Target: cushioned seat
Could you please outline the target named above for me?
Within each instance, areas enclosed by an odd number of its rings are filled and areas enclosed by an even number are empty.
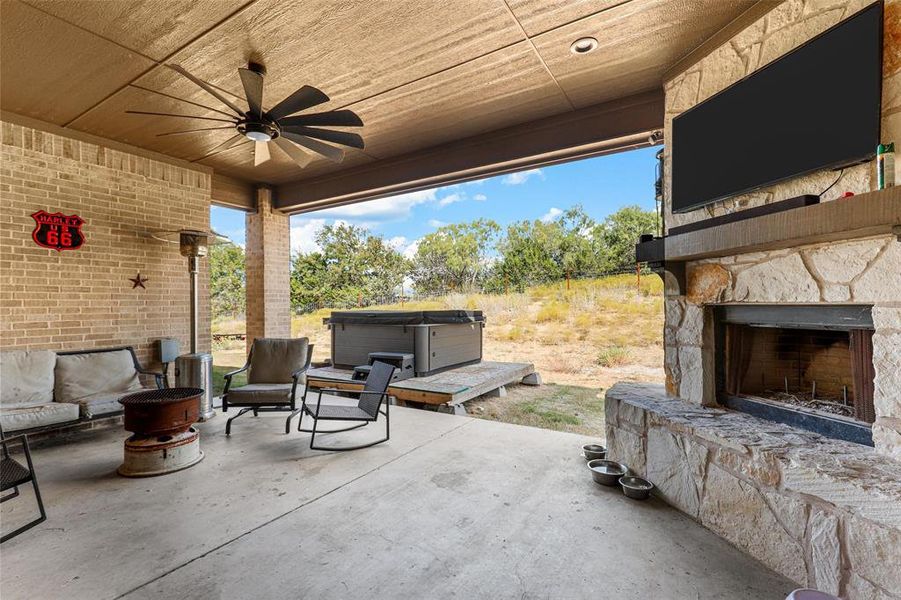
[[[149,388],[144,387],[140,388],[119,392],[101,392],[80,398],[73,402],[79,407],[80,415],[85,418],[92,418],[124,410],[122,406],[118,401],[120,398],[133,393],[144,391],[149,391],[156,388]]]
[[[32,351],[11,351],[0,353],[0,424],[5,430],[10,432],[64,423],[78,419],[78,407],[54,402],[54,369],[57,357],[55,352],[44,350]]]
[[[98,351],[73,354],[61,354],[57,357],[55,372],[55,398],[57,402],[78,404],[82,417],[89,418],[121,411],[122,407],[117,400],[127,394],[146,390],[141,384],[133,355],[129,349],[118,349],[111,351]]]
[[[270,384],[262,383],[254,383],[228,390],[229,402],[233,404],[256,404],[277,405],[282,404],[287,405],[291,405],[291,395],[293,383],[274,383]]]
[[[50,403],[32,406],[13,406],[8,408],[4,406],[0,412],[0,425],[6,431],[10,432],[64,423],[79,420],[79,407],[75,404],[60,403],[50,402]]]
[[[235,419],[251,411],[256,417],[260,412],[275,411],[289,412],[284,431],[289,434],[291,419],[302,411],[297,405],[298,397],[306,394],[305,373],[311,364],[313,347],[307,338],[258,338],[253,341],[247,362],[241,369],[225,374],[226,383],[222,397],[222,409],[224,413],[231,407],[242,407],[237,414],[229,418],[226,424],[226,435],[230,434],[231,424]],[[247,385],[236,387],[231,386],[233,376],[247,370]]]

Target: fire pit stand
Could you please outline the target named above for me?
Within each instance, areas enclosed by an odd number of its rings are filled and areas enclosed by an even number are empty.
[[[200,403],[204,390],[197,388],[169,388],[135,393],[121,398],[118,402],[123,405],[125,429],[134,433],[124,443],[124,461],[118,470],[119,474],[128,477],[142,477],[160,475],[187,468],[199,462],[204,456],[199,443],[199,433],[192,425],[198,420],[200,413]]]

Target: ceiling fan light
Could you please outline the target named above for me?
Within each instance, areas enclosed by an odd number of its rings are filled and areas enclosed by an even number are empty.
[[[268,142],[272,140],[272,136],[264,131],[246,131],[244,135],[249,139],[255,142]]]

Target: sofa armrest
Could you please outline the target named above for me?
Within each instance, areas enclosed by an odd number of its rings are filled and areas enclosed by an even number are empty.
[[[153,371],[140,367],[136,369],[138,373],[146,375],[151,375],[154,377],[156,385],[158,389],[163,389],[169,386],[168,385],[162,372]]]

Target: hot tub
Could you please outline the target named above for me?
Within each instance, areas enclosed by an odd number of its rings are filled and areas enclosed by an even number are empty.
[[[445,310],[441,311],[350,311],[332,312],[331,317],[323,320],[331,329],[332,364],[342,369],[368,364],[368,355],[372,352],[394,352],[413,353],[416,377],[423,376],[467,364],[479,362],[482,358],[482,331],[485,319],[481,311]]]

